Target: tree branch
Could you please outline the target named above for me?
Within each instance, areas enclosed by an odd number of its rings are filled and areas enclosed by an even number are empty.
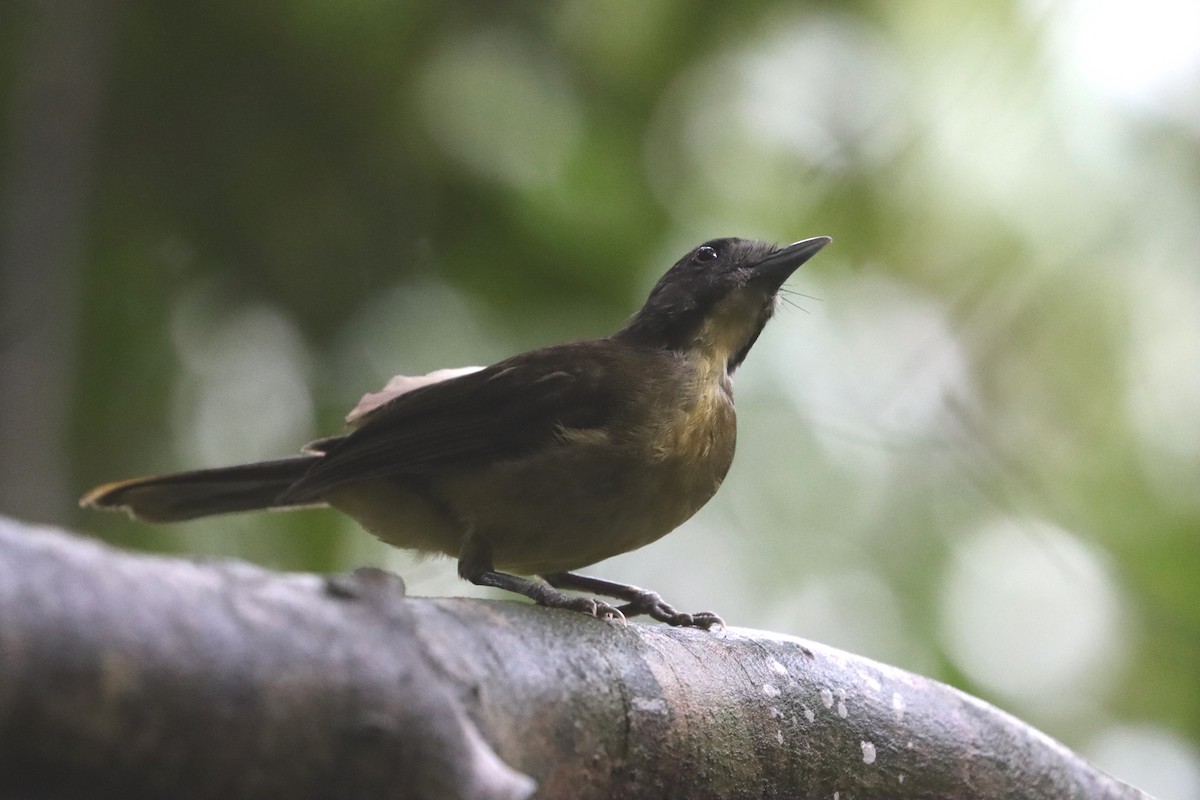
[[[1097,770],[1054,741],[994,708],[937,682],[816,644],[737,628],[722,634],[633,624],[626,627],[514,602],[406,599],[399,579],[375,569],[334,577],[273,573],[244,563],[188,560],[122,553],[98,543],[0,518],[0,793],[9,796],[223,797],[524,798],[535,788],[541,798],[891,797],[896,798],[1146,798]]]

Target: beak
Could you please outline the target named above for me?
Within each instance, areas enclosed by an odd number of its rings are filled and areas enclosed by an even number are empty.
[[[776,289],[799,267],[818,253],[821,249],[832,241],[828,236],[817,236],[793,243],[780,249],[748,268],[752,282],[760,281]]]

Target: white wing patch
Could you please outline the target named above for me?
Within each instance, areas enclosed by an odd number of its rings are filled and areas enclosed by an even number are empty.
[[[476,372],[485,367],[479,366],[440,369],[420,376],[397,375],[389,380],[381,391],[365,394],[359,402],[346,417],[346,423],[352,427],[356,427],[373,412],[393,399],[418,388]]]

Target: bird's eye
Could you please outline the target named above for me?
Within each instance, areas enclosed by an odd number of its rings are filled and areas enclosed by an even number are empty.
[[[693,257],[693,260],[698,263],[705,263],[710,262],[716,259],[718,254],[714,248],[709,246],[703,246],[697,249]]]

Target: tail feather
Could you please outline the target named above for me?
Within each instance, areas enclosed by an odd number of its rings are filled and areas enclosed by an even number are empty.
[[[174,522],[221,514],[257,510],[290,508],[315,504],[311,501],[302,503],[277,502],[280,495],[293,483],[300,479],[321,455],[308,455],[280,460],[130,479],[100,486],[81,497],[80,505],[108,509],[123,509],[136,519],[149,522]]]

